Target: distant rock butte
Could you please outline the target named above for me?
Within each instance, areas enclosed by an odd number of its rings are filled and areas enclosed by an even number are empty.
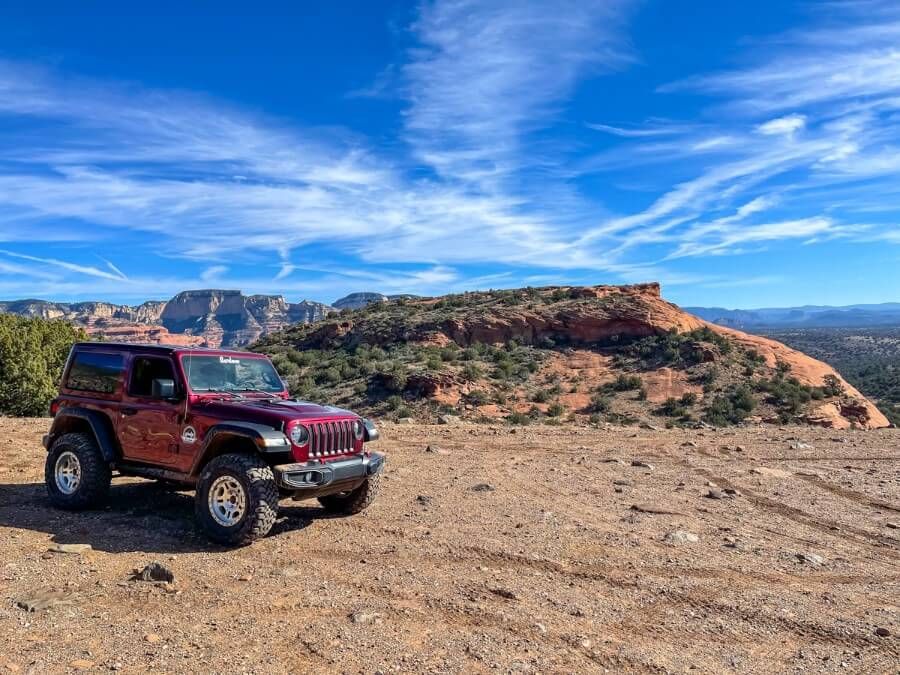
[[[192,346],[231,347],[247,345],[263,336],[295,323],[306,323],[322,319],[333,309],[326,304],[308,301],[289,303],[282,296],[254,295],[247,296],[236,290],[209,290],[184,291],[168,301],[149,301],[136,306],[120,305],[103,302],[58,303],[32,299],[0,303],[0,311],[26,316],[66,320],[85,328],[89,334],[116,341],[173,344]]]
[[[332,304],[334,308],[339,310],[346,309],[359,309],[369,304],[385,302],[405,298],[410,299],[418,296],[406,294],[386,295],[375,292],[355,292],[339,299]]]

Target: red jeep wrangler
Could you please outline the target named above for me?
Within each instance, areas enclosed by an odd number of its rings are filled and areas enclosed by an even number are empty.
[[[372,423],[344,410],[290,399],[285,385],[267,357],[253,353],[158,345],[80,343],[73,346],[65,368],[58,397],[50,404],[54,422],[43,443],[48,452],[44,476],[51,501],[61,508],[80,509],[98,505],[108,493],[113,470],[124,476],[139,476],[195,487],[196,518],[209,537],[221,543],[241,546],[267,534],[275,521],[280,497],[315,498],[330,512],[354,515],[369,506],[377,495],[384,455],[367,451],[364,443],[379,438]]]

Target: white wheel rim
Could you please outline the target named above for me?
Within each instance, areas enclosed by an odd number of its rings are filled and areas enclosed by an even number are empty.
[[[55,465],[54,473],[56,485],[60,492],[66,495],[70,495],[76,492],[81,482],[81,467],[77,456],[73,453],[69,451],[65,451],[58,456]]]
[[[225,527],[230,527],[240,522],[246,511],[246,494],[242,485],[235,477],[228,475],[223,475],[214,480],[209,490],[208,497],[208,508],[214,520],[219,524]]]

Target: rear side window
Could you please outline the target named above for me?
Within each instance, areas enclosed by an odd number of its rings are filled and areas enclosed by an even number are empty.
[[[69,389],[102,393],[112,393],[116,391],[121,376],[124,369],[124,355],[95,352],[77,352],[75,356],[69,372],[66,385]]]

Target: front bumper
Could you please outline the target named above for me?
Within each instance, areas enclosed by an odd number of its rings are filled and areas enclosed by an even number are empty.
[[[384,466],[385,456],[380,453],[371,453],[367,455],[360,455],[345,459],[323,462],[313,461],[272,466],[279,488],[292,492],[295,499],[304,499],[352,490],[361,485],[366,478],[381,471]]]

